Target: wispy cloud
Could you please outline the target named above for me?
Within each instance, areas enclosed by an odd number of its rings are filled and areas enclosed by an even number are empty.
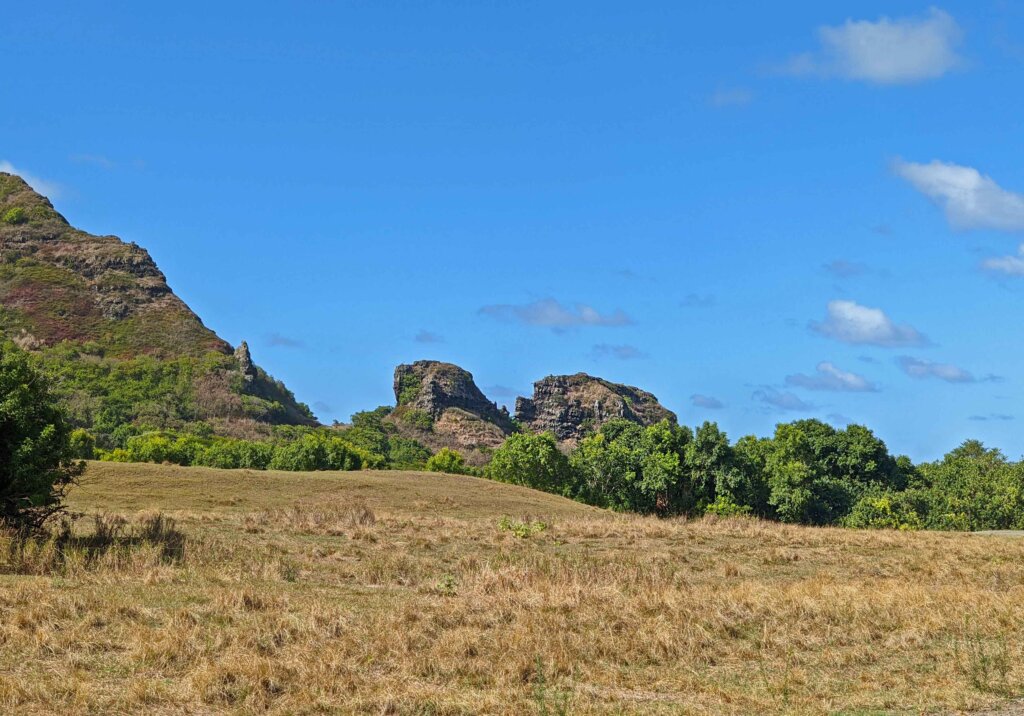
[[[708,308],[713,307],[716,303],[716,299],[714,295],[710,294],[703,294],[689,293],[681,300],[680,305],[685,308]]]
[[[993,274],[1000,274],[1006,276],[1019,277],[1024,276],[1024,244],[1020,244],[1017,255],[1010,255],[999,257],[993,257],[986,259],[981,262],[981,268],[986,271]]]
[[[708,99],[708,104],[715,108],[743,107],[752,103],[754,99],[754,94],[750,89],[741,87],[735,87],[731,88],[720,88],[713,92]]]
[[[699,394],[692,394],[690,398],[692,405],[699,408],[715,410],[721,409],[725,407],[723,402],[715,397]]]
[[[819,44],[818,51],[795,56],[779,69],[785,74],[836,77],[885,85],[908,84],[941,77],[963,63],[957,52],[962,36],[959,26],[949,14],[933,7],[925,16],[891,19],[884,16],[875,21],[849,19],[842,25],[820,27],[817,32]]]
[[[275,347],[282,347],[299,348],[305,346],[304,342],[299,339],[294,338],[277,333],[270,333],[267,338],[267,345]]]
[[[481,314],[501,321],[522,323],[526,325],[547,327],[558,330],[580,327],[618,327],[631,325],[634,321],[622,311],[618,310],[605,314],[586,304],[576,304],[569,307],[552,298],[546,298],[528,304],[520,305],[503,304],[486,306],[480,309]]]
[[[1004,189],[988,176],[982,174],[975,168],[935,160],[927,164],[908,162],[898,159],[892,165],[894,173],[907,181],[916,189],[944,210],[947,220],[955,229],[993,229],[1005,231],[1024,231],[1024,195]]]
[[[38,193],[43,195],[51,199],[59,198],[62,193],[62,189],[60,185],[54,182],[42,179],[28,172],[21,170],[8,161],[4,160],[0,160],[0,172],[12,174],[20,176],[33,189]]]
[[[828,303],[826,320],[819,322],[812,321],[809,325],[812,330],[822,335],[849,344],[873,345],[885,347],[920,346],[929,344],[928,339],[916,329],[906,324],[896,324],[881,309],[864,306],[848,300],[835,300]]]
[[[592,355],[596,358],[612,358],[620,360],[631,360],[649,358],[648,354],[636,347],[631,345],[598,344],[592,347]]]
[[[483,392],[490,397],[505,398],[513,398],[522,394],[521,392],[509,387],[502,385],[490,385],[482,388]]]
[[[868,266],[862,263],[841,259],[837,259],[822,265],[822,267],[825,271],[839,278],[850,278],[863,275],[869,272]]]
[[[444,339],[443,336],[433,332],[425,330],[420,330],[414,337],[414,341],[421,344],[433,344],[444,343]]]
[[[818,391],[856,392],[874,392],[878,390],[877,386],[862,375],[842,370],[830,362],[820,362],[816,367],[816,373],[812,375],[804,374],[794,374],[786,377],[786,385]]]
[[[81,153],[71,155],[70,160],[76,163],[93,165],[108,170],[114,169],[117,163],[104,155],[96,154]]]
[[[990,374],[980,378],[975,377],[972,373],[956,365],[934,362],[909,356],[901,356],[897,358],[897,363],[903,372],[909,376],[918,379],[925,379],[932,378],[952,383],[1001,382],[1002,377]]]
[[[794,393],[787,391],[780,391],[773,388],[765,388],[754,392],[752,398],[769,406],[784,411],[807,411],[816,409],[816,406],[803,400]]]

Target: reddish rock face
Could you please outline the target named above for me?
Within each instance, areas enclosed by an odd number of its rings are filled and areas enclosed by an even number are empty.
[[[621,418],[644,425],[650,425],[666,419],[676,423],[676,415],[662,406],[652,394],[638,388],[614,383],[582,373],[566,376],[549,376],[534,384],[533,398],[519,397],[516,402],[516,417],[525,429],[535,432],[551,432],[559,441],[574,443],[612,419]]]

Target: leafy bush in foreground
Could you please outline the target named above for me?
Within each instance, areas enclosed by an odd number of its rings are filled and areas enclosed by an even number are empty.
[[[32,367],[24,354],[11,345],[0,345],[0,522],[16,528],[38,528],[51,516],[62,509],[62,499],[66,490],[84,470],[84,464],[76,461],[71,441],[71,431],[63,411],[50,389],[49,382]]]

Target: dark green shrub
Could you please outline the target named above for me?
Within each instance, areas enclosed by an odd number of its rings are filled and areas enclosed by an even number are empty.
[[[16,528],[39,528],[50,517],[62,509],[64,494],[85,468],[83,463],[75,459],[70,439],[71,431],[64,412],[50,388],[49,381],[32,367],[24,354],[11,345],[0,345],[0,522]]]
[[[568,487],[570,475],[568,459],[560,450],[554,436],[548,433],[539,435],[519,433],[510,436],[501,447],[496,450],[487,471],[487,476],[500,481],[523,485],[552,492],[562,492]]]

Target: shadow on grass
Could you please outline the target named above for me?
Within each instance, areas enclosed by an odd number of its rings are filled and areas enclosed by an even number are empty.
[[[185,534],[176,527],[173,519],[156,510],[138,513],[131,521],[118,514],[97,514],[92,517],[92,531],[83,531],[76,528],[81,519],[66,518],[50,533],[36,534],[0,533],[0,573],[15,574],[62,574],[72,568],[91,570],[106,568],[122,570],[133,565],[143,567],[158,564],[179,564],[184,561],[187,538]]]

